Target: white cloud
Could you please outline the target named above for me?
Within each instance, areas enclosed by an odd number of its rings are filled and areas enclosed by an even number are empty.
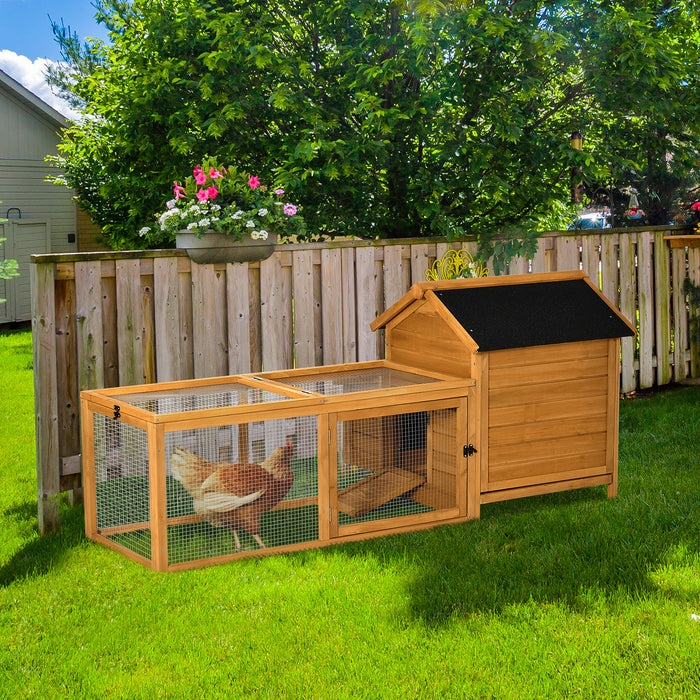
[[[4,49],[0,51],[0,69],[16,80],[35,95],[69,119],[78,119],[78,115],[64,100],[53,94],[50,87],[46,82],[44,76],[47,66],[56,63],[46,58],[38,58],[33,61],[25,56],[19,55],[12,51]]]

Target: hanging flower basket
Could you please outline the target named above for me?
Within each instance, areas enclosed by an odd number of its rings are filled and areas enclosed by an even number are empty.
[[[256,239],[249,235],[244,235],[241,240],[219,231],[205,231],[198,236],[188,231],[176,232],[176,248],[185,249],[191,261],[201,264],[253,262],[263,260],[271,256],[275,249],[277,234],[269,234],[266,239]]]

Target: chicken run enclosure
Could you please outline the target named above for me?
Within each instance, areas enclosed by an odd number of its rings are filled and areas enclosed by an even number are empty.
[[[483,503],[604,484],[616,496],[620,338],[634,335],[634,328],[580,272],[419,283],[375,320],[371,328],[385,330],[387,360],[86,391],[81,394],[82,436],[87,536],[157,570],[176,570],[268,552],[284,552],[478,518]]]
[[[96,391],[83,393],[83,444],[92,448],[84,452],[86,535],[157,570],[180,569],[258,553],[263,549],[286,551],[467,518],[467,402],[474,382],[379,361],[348,366],[324,367]]]

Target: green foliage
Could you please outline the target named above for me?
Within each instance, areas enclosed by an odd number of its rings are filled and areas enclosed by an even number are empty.
[[[59,82],[83,103],[89,118],[68,130],[61,148],[68,183],[115,245],[141,245],[136,232],[151,221],[167,199],[172,182],[210,153],[246,172],[269,172],[303,207],[310,232],[327,236],[347,234],[375,237],[478,234],[483,251],[505,256],[533,249],[535,224],[568,198],[569,174],[575,166],[587,180],[603,180],[665,160],[681,170],[697,158],[698,86],[698,22],[692,1],[613,3],[585,0],[457,3],[315,0],[249,3],[243,0],[133,0],[102,0],[98,16],[111,30],[111,46],[89,43],[89,61],[76,42],[58,36],[74,69]],[[584,151],[574,151],[567,140],[574,130],[584,131]],[[507,240],[493,241],[495,231],[505,232]]]

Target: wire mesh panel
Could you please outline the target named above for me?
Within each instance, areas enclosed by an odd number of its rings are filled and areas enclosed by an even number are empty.
[[[171,432],[165,434],[168,535],[168,564],[175,564],[318,539],[318,489],[317,416],[269,420]]]
[[[200,385],[180,388],[158,389],[149,392],[129,393],[114,395],[114,399],[121,401],[156,414],[172,413],[217,408],[231,407],[249,404],[253,405],[271,401],[288,400],[288,397],[256,387],[252,387],[236,382],[222,384],[218,384],[206,386]]]
[[[96,525],[99,532],[116,543],[150,560],[151,554],[148,447],[147,432],[143,429],[122,423],[113,418],[94,413],[95,492],[96,512]]]
[[[456,409],[450,409],[388,414],[338,422],[338,522],[340,526],[364,521],[400,517],[456,507],[457,502],[457,487],[458,445],[456,435]]]
[[[320,393],[325,395],[350,393],[362,391],[377,390],[410,386],[435,382],[440,380],[414,373],[387,367],[373,367],[336,372],[314,373],[275,380],[299,389]]]

